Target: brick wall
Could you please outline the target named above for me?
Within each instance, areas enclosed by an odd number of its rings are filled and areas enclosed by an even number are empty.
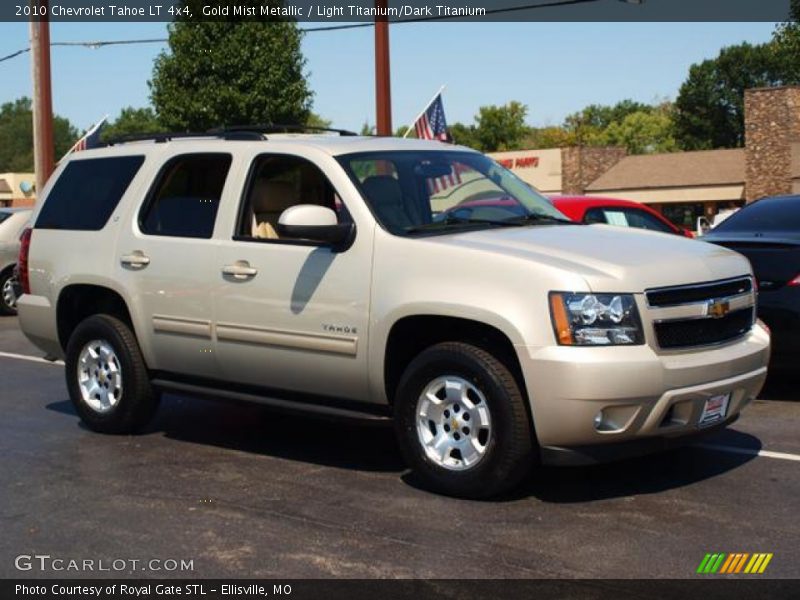
[[[789,194],[793,192],[792,171],[792,144],[800,140],[800,86],[751,89],[745,92],[745,124],[746,148],[745,197],[748,202],[767,196]]]
[[[619,147],[589,147],[578,146],[562,148],[562,195],[583,195],[587,186],[607,171],[624,157],[626,156],[626,149]]]

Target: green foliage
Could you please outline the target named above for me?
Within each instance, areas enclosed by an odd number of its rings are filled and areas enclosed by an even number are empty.
[[[106,141],[116,137],[130,135],[160,132],[164,130],[151,107],[141,108],[127,107],[122,109],[119,116],[114,121],[107,124],[101,131],[101,140]]]
[[[601,131],[607,128],[613,123],[622,122],[629,114],[640,112],[650,112],[654,107],[629,99],[625,99],[614,105],[590,105],[578,112],[567,116],[564,123],[565,129],[572,132],[577,132],[582,128]]]
[[[790,20],[777,26],[773,36],[773,49],[784,73],[789,81],[795,82],[800,81],[800,0],[790,0]]]
[[[568,131],[565,127],[553,126],[538,128],[532,128],[521,145],[526,148],[546,149],[551,148],[558,148],[576,145],[577,141],[576,135],[572,132]]]
[[[0,106],[0,158],[0,172],[24,172],[33,171],[34,167],[33,144],[32,101],[25,96],[12,102],[6,103]],[[54,115],[53,125],[54,133],[55,159],[59,160],[72,146],[79,139],[79,134],[67,119]]]
[[[449,126],[449,132],[455,144],[469,147],[478,150],[482,150],[482,145],[477,135],[476,128],[474,125],[467,125],[457,122]]]
[[[493,105],[480,107],[476,120],[475,135],[482,151],[489,152],[518,149],[528,130],[525,124],[525,118],[527,114],[527,106],[517,101],[512,101],[502,106]]]
[[[155,59],[153,78],[149,83],[153,105],[162,124],[168,129],[201,131],[218,126],[268,123],[305,124],[310,117],[312,95],[304,75],[305,60],[301,52],[301,33],[295,21],[266,22],[253,19],[245,22],[217,21],[176,21],[169,26],[169,51],[163,52]],[[196,10],[197,2],[183,2]],[[250,1],[237,4],[263,4]]]
[[[333,123],[329,120],[324,118],[314,112],[310,112],[305,124],[310,127],[330,128]]]
[[[750,88],[774,86],[795,83],[799,81],[787,66],[787,61],[782,51],[773,43],[754,45],[747,43],[723,48],[717,58],[704,61],[691,67],[687,79],[681,87],[675,106],[675,136],[680,146],[686,150],[728,147],[740,147],[744,145],[744,91]]]
[[[375,126],[371,125],[367,120],[362,125],[360,132],[360,135],[365,136],[375,135]]]
[[[673,135],[672,104],[665,104],[656,108],[650,107],[646,110],[642,110],[630,113],[620,121],[613,121],[608,126],[599,136],[597,141],[599,145],[608,146],[624,146],[629,154],[644,154],[677,151],[679,146]]]

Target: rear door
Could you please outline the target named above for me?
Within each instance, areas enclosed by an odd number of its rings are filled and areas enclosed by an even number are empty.
[[[121,234],[117,247],[116,267],[118,277],[134,297],[132,304],[139,312],[139,323],[148,330],[144,336],[152,356],[150,368],[170,373],[216,378],[219,372],[213,349],[212,325],[213,313],[212,288],[218,274],[215,264],[215,247],[212,239],[219,205],[223,197],[230,192],[227,182],[232,162],[232,155],[224,153],[174,154],[166,159],[140,208],[133,216],[131,227]]]

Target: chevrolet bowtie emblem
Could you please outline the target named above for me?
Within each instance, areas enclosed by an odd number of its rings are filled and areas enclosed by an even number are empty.
[[[707,315],[713,318],[717,319],[723,317],[730,312],[730,303],[726,300],[709,300],[707,307]]]

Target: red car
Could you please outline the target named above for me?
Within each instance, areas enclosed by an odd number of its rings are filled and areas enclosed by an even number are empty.
[[[672,223],[656,211],[640,203],[627,200],[590,196],[555,196],[550,198],[553,205],[561,212],[574,221],[590,224],[598,223],[639,228],[681,235],[690,238],[694,237],[691,232]]]

